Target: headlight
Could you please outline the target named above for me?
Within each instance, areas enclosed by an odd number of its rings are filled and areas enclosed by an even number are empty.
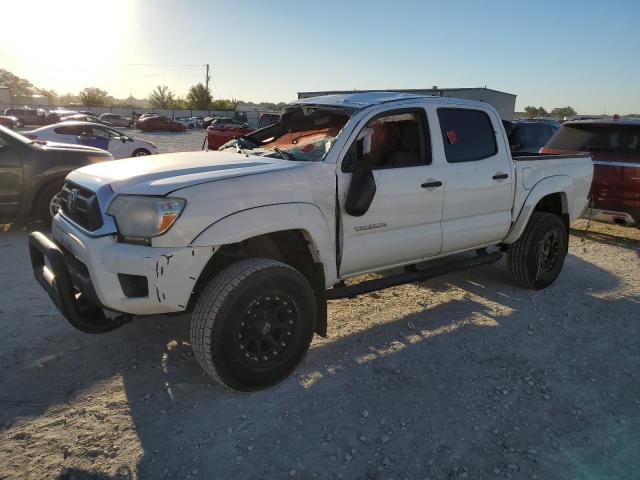
[[[150,238],[158,236],[164,233],[171,227],[182,211],[186,203],[184,199],[176,198],[130,195],[119,195],[113,201],[107,210],[108,214],[114,217],[120,234],[127,239],[134,241],[149,241]]]

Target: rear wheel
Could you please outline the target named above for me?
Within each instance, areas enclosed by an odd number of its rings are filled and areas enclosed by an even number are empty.
[[[291,373],[302,359],[307,351],[315,329],[316,315],[316,305],[314,293],[307,279],[296,270],[281,262],[268,259],[246,259],[228,266],[212,279],[197,301],[191,323],[191,344],[198,362],[211,377],[232,389],[243,391],[259,390],[279,382]]]
[[[568,234],[567,229],[561,218],[554,214],[543,212],[533,212],[523,233],[519,239],[509,247],[508,258],[508,265],[512,276],[516,282],[525,287],[533,289],[542,289],[552,284],[556,279],[561,271],[568,248]]]

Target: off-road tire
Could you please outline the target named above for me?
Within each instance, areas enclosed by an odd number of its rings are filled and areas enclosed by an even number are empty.
[[[568,250],[568,234],[566,226],[559,216],[551,213],[541,212],[533,212],[520,238],[508,248],[508,266],[513,279],[523,287],[539,290],[547,287],[553,283],[560,273]],[[542,267],[541,252],[545,238],[548,234],[557,235],[558,239],[558,247],[557,256],[551,267],[547,269]]]
[[[47,230],[51,228],[52,218],[50,208],[51,201],[55,195],[61,191],[63,185],[62,181],[58,183],[53,183],[44,187],[38,194],[34,203],[33,212],[33,217],[41,221],[42,227]]]
[[[285,378],[295,369],[306,353],[312,339],[316,321],[316,305],[314,293],[307,279],[295,269],[281,262],[269,259],[253,258],[238,261],[225,268],[212,279],[202,292],[195,306],[191,321],[190,334],[192,347],[197,360],[205,371],[214,379],[231,389],[242,391],[254,391],[269,387]],[[283,304],[293,306],[289,313],[294,312],[295,324],[290,333],[280,331],[282,335],[288,333],[287,342],[280,354],[276,351],[263,365],[248,366],[249,359],[242,356],[243,348],[238,329],[247,328],[240,326],[252,322],[251,309],[265,299],[269,300],[269,296],[277,295],[290,301]]]

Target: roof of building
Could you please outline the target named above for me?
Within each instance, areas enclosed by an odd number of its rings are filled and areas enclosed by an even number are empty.
[[[331,95],[336,94],[359,93],[391,92],[425,95],[428,92],[457,92],[479,90],[483,90],[516,97],[517,95],[484,87],[465,87],[463,88],[434,88],[412,89],[374,89],[352,90],[311,91],[298,92],[298,96],[303,95],[312,96]]]
[[[312,97],[307,97],[290,102],[295,105],[339,106],[360,109],[374,105],[396,101],[419,99],[426,101],[435,101],[441,103],[476,105],[486,105],[485,102],[449,97],[432,96],[385,91],[378,91],[374,92],[359,92],[343,94],[337,94],[323,95]]]

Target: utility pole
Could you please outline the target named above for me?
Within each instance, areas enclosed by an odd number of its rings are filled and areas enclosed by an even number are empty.
[[[210,65],[208,64],[206,64],[206,70],[205,83],[206,89],[208,92],[209,88],[209,82],[210,78],[209,73]]]

